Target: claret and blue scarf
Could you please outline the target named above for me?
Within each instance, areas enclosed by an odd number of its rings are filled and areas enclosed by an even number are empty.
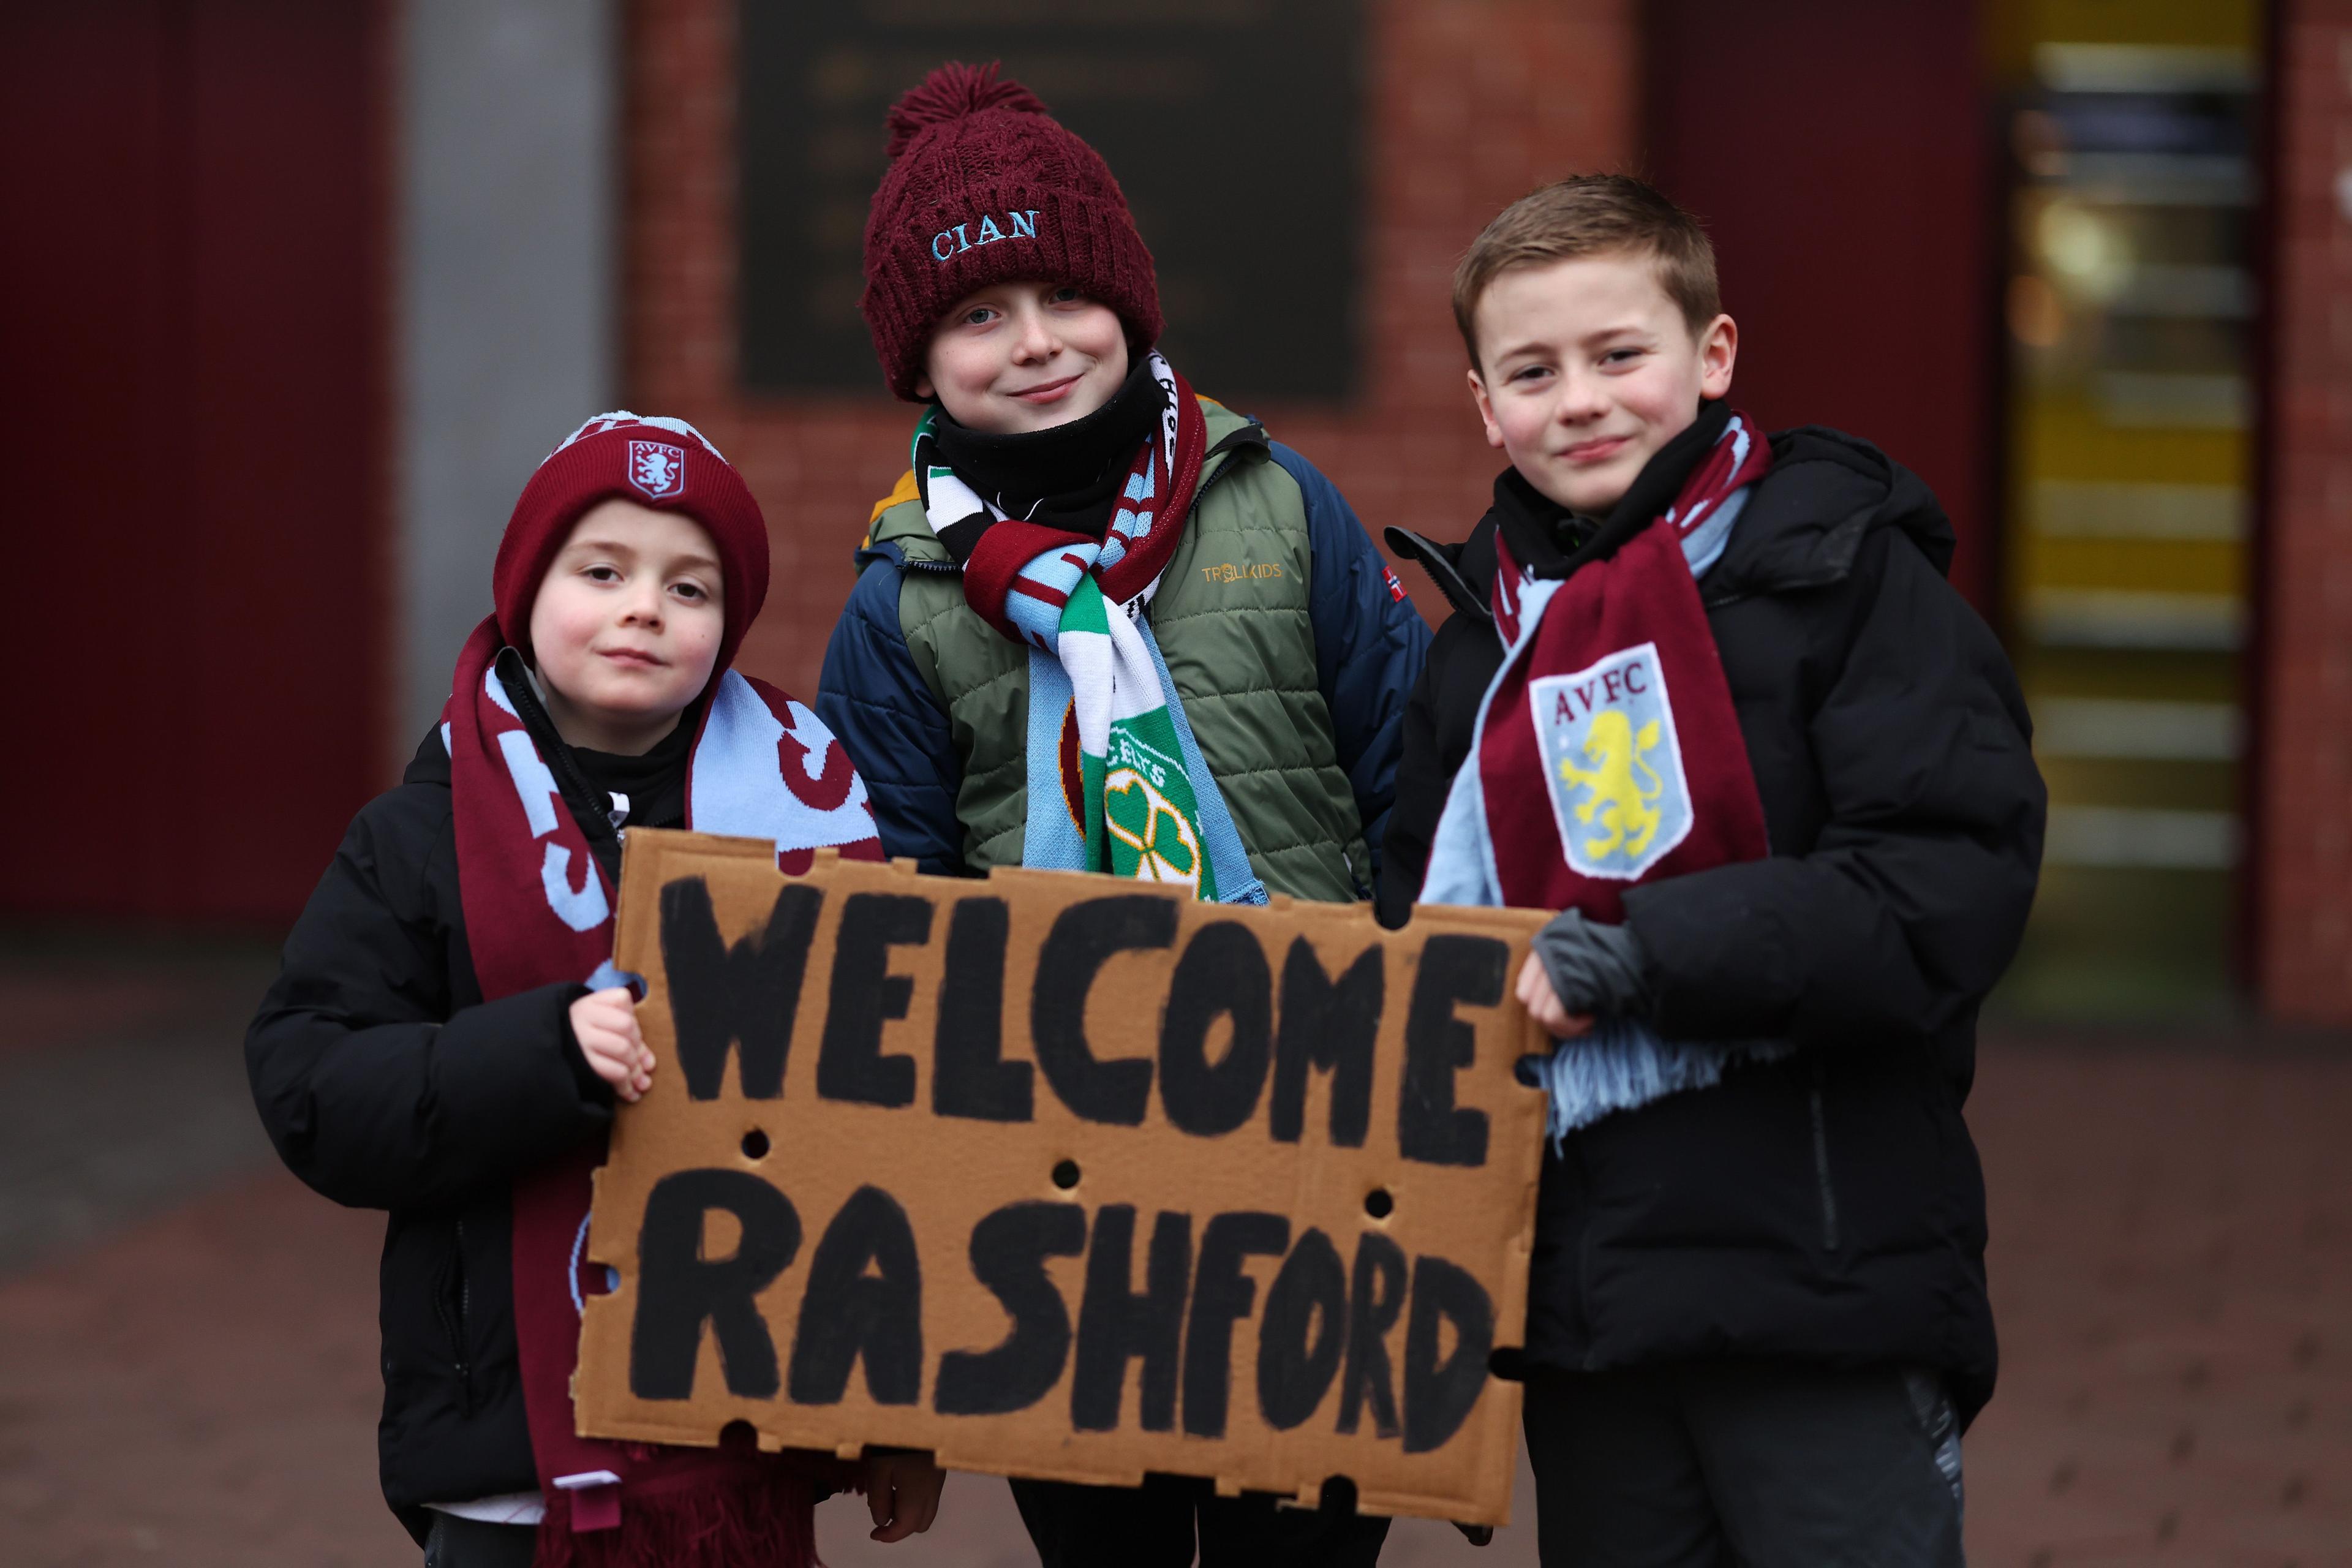
[[[1577,548],[1565,547],[1555,526],[1563,516],[1513,471],[1497,482],[1497,567],[1491,605],[1506,656],[1482,702],[1470,752],[1454,780],[1434,841],[1421,902],[1578,910],[1595,922],[1622,923],[1626,888],[1766,855],[1765,820],[1729,691],[1695,580],[1720,557],[1753,483],[1769,468],[1771,450],[1749,417],[1710,403],[1693,427],[1663,450],[1608,521]],[[1729,1045],[1667,1040],[1640,1019],[1605,1018],[1588,1035],[1564,1042],[1538,1069],[1550,1098],[1554,1139],[1612,1112],[1717,1081],[1728,1059],[1780,1052],[1775,1043]],[[1681,460],[1692,465],[1668,504],[1649,490]]]
[[[817,847],[833,847],[850,858],[882,858],[864,786],[844,750],[807,707],[729,667],[768,585],[766,526],[740,478],[690,425],[616,412],[588,422],[543,462],[515,506],[492,574],[495,607],[463,647],[440,731],[450,762],[458,878],[469,951],[483,996],[490,1000],[552,984],[611,983],[614,891],[518,706],[531,604],[547,569],[580,516],[607,496],[685,513],[703,526],[721,558],[725,632],[691,750],[686,784],[688,827],[772,840],[784,870],[805,870]],[[526,1416],[546,1504],[535,1561],[544,1568],[713,1568],[755,1561],[798,1568],[815,1563],[811,1520],[814,1487],[845,1479],[825,1458],[605,1442],[578,1435],[571,1395],[583,1293],[604,1289],[604,1270],[583,1261],[593,1173],[606,1153],[602,1138],[518,1177],[512,1194],[514,1309]]]

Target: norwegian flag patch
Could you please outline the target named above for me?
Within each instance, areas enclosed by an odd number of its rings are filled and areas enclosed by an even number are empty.
[[[1384,564],[1382,568],[1383,578],[1393,602],[1402,604],[1407,601],[1407,592],[1405,586],[1394,572]]]

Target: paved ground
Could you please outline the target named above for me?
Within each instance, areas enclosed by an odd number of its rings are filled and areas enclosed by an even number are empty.
[[[276,1170],[245,1100],[236,1039],[269,962],[251,947],[152,947],[113,962],[72,946],[0,948],[0,1559],[27,1567],[164,1563],[176,1568],[407,1568],[416,1558],[375,1497],[373,1475],[375,1216],[336,1210]],[[1993,1207],[1995,1292],[2007,1358],[2000,1393],[1967,1443],[1971,1560],[1982,1568],[2096,1563],[2352,1566],[2352,1042],[2071,1037],[1990,1043],[1970,1117],[1984,1150]],[[960,1475],[933,1535],[898,1549],[866,1543],[854,1500],[820,1510],[820,1541],[835,1566],[1032,1563],[1001,1481]],[[1438,1524],[1400,1523],[1383,1563],[1523,1568],[1536,1561],[1523,1476],[1520,1522],[1482,1552]]]

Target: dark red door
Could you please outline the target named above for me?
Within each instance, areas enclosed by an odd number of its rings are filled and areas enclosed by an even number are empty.
[[[0,762],[0,915],[276,921],[299,908],[354,808],[383,783],[389,510],[382,470],[383,244],[376,10],[360,0],[150,2],[14,8],[0,69],[0,504],[13,599],[5,759]]]
[[[1706,219],[1718,250],[1727,304],[1743,331],[1733,399],[1769,426],[1824,423],[1871,439],[1935,488],[1963,541],[1953,578],[1981,609],[1992,604],[1994,434],[1994,197],[1987,169],[1987,114],[1977,6],[1969,0],[1785,0],[1765,7],[1723,0],[1654,0],[1645,6],[1647,173],[1679,203]]]

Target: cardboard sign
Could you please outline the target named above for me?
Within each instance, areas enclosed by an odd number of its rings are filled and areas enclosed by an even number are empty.
[[[1521,1394],[1489,1361],[1521,1342],[1544,1100],[1513,1077],[1516,1058],[1548,1045],[1509,992],[1538,914],[1424,910],[1407,931],[1384,932],[1363,908],[1277,900],[1270,910],[1206,905],[1148,884],[1020,869],[968,880],[832,858],[787,879],[764,843],[638,829],[627,837],[616,959],[649,983],[638,1017],[660,1064],[650,1094],[618,1115],[585,1248],[617,1283],[586,1300],[575,1404],[584,1436],[707,1446],[731,1422],[749,1422],[763,1445],[856,1452],[866,1443],[933,1449],[946,1467],[1113,1485],[1170,1471],[1314,1504],[1331,1478],[1349,1479],[1365,1510],[1506,1521]]]

